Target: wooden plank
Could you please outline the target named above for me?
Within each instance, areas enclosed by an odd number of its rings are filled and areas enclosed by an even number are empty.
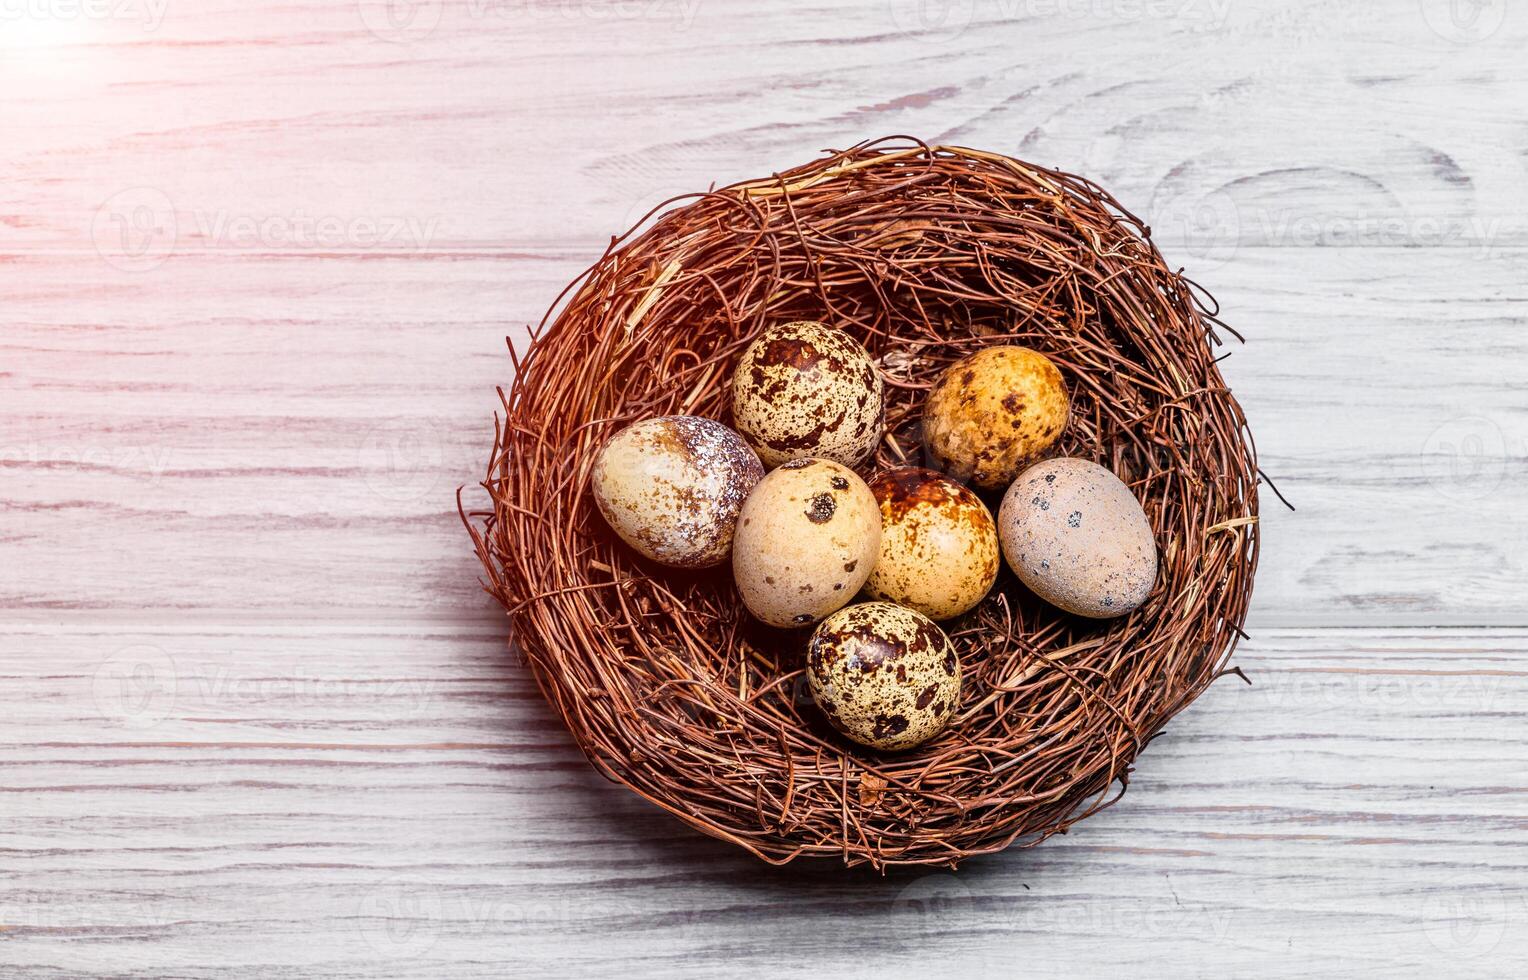
[[[1014,968],[1082,977],[1109,970],[1213,976],[1430,976],[1443,969],[1510,977],[1528,969],[1528,741],[1528,633],[1521,630],[1265,630],[1237,658],[1255,684],[1224,679],[1151,745],[1122,803],[1039,848],[972,861],[958,873],[844,873],[826,864],[771,870],[681,825],[591,774],[492,629],[368,631],[331,626],[167,627],[0,630],[0,706],[9,732],[0,752],[0,961],[8,975],[343,977],[670,975],[720,961],[741,974],[879,976],[890,970],[944,978]]]
[[[849,141],[896,132],[984,146],[1090,174],[1195,252],[1219,253],[1226,245],[1528,245],[1528,203],[1520,162],[1528,135],[1508,107],[1520,104],[1528,16],[1504,3],[1471,8],[1430,0],[1390,12],[1269,0],[947,0],[862,0],[813,6],[774,0],[740,6],[683,0],[596,2],[480,0],[313,4],[208,2],[187,10],[163,0],[115,0],[111,16],[48,17],[45,3],[15,4],[43,14],[7,19],[0,86],[28,97],[4,100],[0,232],[11,246],[82,249],[168,224],[182,249],[317,248],[296,226],[325,219],[342,245],[399,250],[598,242],[644,204],[720,181],[758,176]],[[405,227],[380,246],[368,228],[394,221]]]
[[[64,611],[119,614],[172,609],[223,618],[262,614],[368,622],[494,616],[454,510],[453,488],[479,479],[491,437],[496,386],[510,379],[504,336],[519,336],[589,255],[424,255],[420,257],[180,255],[146,276],[95,267],[86,277],[72,257],[11,255],[0,345],[0,539],[21,549],[22,560],[0,565],[0,606],[45,621]],[[1264,622],[1516,624],[1525,620],[1521,583],[1528,579],[1528,492],[1523,463],[1528,421],[1520,393],[1528,383],[1522,249],[1480,257],[1462,249],[1391,250],[1266,248],[1241,250],[1213,279],[1230,321],[1250,338],[1245,348],[1232,342],[1225,372],[1251,418],[1266,469],[1301,509],[1292,515],[1265,493],[1265,553],[1254,601],[1254,620]]]
[[[827,5],[465,0],[299,4],[125,0],[104,4],[13,3],[0,16],[0,519],[0,973],[9,976],[469,977],[703,973],[785,976],[990,973],[1417,976],[1527,973],[1528,688],[1525,355],[1528,130],[1520,124],[1528,18],[1518,6],[1426,0],[1385,10],[1272,0],[1054,3],[1037,0],[855,0]],[[477,477],[508,362],[502,349],[609,237],[665,197],[802,161],[824,148],[894,131],[983,146],[1091,175],[1151,222],[1167,254],[1212,288],[1251,343],[1225,363],[1273,476],[1302,509],[1290,515],[1265,496],[1265,553],[1243,665],[1257,684],[1223,681],[1151,746],[1123,803],[1038,849],[973,862],[958,875],[764,869],[593,777],[509,654],[455,516],[450,490]],[[1497,624],[1493,630],[1407,628],[1404,624]]]

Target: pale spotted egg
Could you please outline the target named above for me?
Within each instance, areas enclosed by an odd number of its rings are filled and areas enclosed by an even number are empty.
[[[880,512],[872,492],[851,469],[830,460],[808,458],[791,461],[765,475],[745,502],[740,515],[733,551],[734,576],[742,601],[757,619],[776,627],[798,627],[814,623],[848,603],[863,586],[876,561],[881,537]]]

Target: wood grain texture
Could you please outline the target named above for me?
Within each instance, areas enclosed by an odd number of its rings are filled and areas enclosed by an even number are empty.
[[[112,0],[119,16],[16,24],[56,43],[4,51],[0,84],[29,94],[0,106],[0,163],[14,179],[0,194],[6,238],[21,244],[89,248],[103,201],[138,187],[162,195],[187,247],[241,248],[220,218],[417,219],[430,234],[391,247],[528,247],[605,237],[635,203],[796,162],[826,146],[896,131],[979,145],[1087,173],[1165,224],[1257,244],[1528,244],[1521,108],[1528,12],[1509,4],[1417,0],[1404,4],[1205,0],[866,0],[814,5],[775,0],[745,5],[689,0],[379,0],[326,3]]]
[[[1528,7],[1501,3],[1226,0],[865,0],[813,5],[781,0],[425,0],[250,3],[18,0],[0,12],[0,588],[0,977],[557,977],[569,975],[959,976],[983,972],[1170,975],[1522,976],[1528,969],[1528,728],[1527,482],[1528,272]],[[1213,290],[1249,342],[1224,363],[1272,476],[1301,509],[1291,515],[1265,494],[1264,554],[1242,663],[1257,684],[1222,681],[1151,746],[1123,803],[1038,849],[974,862],[958,875],[845,875],[826,866],[767,871],[595,778],[503,647],[503,617],[478,590],[451,492],[478,477],[508,362],[503,350],[609,239],[666,197],[805,160],[822,149],[894,131],[991,148],[1091,175],[1151,222],[1166,254]]]
[[[0,750],[0,964],[30,976],[563,976],[620,965],[624,976],[713,975],[723,961],[741,975],[950,976],[1004,968],[1084,977],[1111,969],[1179,975],[1422,975],[1446,962],[1494,977],[1528,970],[1528,674],[1523,630],[1264,630],[1238,659],[1254,683],[1223,679],[1149,748],[1120,804],[1038,849],[972,861],[958,873],[845,874],[823,864],[774,871],[694,833],[591,773],[491,629],[389,631],[278,627],[13,629],[0,634],[0,697],[9,736]]]
[[[69,610],[114,615],[171,609],[221,619],[251,615],[392,622],[497,615],[477,585],[478,569],[455,513],[454,488],[478,480],[491,443],[496,386],[509,380],[504,336],[520,336],[585,258],[526,254],[432,255],[416,257],[176,256],[153,274],[105,274],[81,290],[77,260],[35,255],[12,257],[0,356],[8,376],[0,392],[0,536],[35,559],[0,566],[0,605],[33,622]],[[1224,368],[1251,421],[1265,468],[1301,509],[1291,514],[1265,493],[1265,551],[1254,597],[1254,622],[1514,624],[1528,619],[1521,585],[1528,577],[1525,387],[1528,383],[1526,249],[1479,257],[1461,249],[1331,249],[1246,248],[1216,274],[1214,286],[1246,345],[1230,342]]]
[[[0,569],[0,605],[32,620],[62,611],[196,610],[218,621],[253,614],[391,621],[490,615],[452,517],[451,489],[478,477],[497,385],[509,379],[501,338],[518,335],[609,237],[667,196],[803,159],[824,146],[896,130],[1001,149],[1091,174],[1152,220],[1168,254],[1212,287],[1250,343],[1225,365],[1258,435],[1265,468],[1302,508],[1292,516],[1265,500],[1267,550],[1253,615],[1274,623],[1524,623],[1527,420],[1521,400],[1528,241],[1522,234],[1528,129],[1510,107],[1528,83],[1520,55],[1528,14],[1491,5],[1474,12],[1428,0],[1391,17],[1331,4],[1101,1],[1055,8],[1039,2],[890,0],[805,9],[793,4],[443,2],[171,7],[125,0],[107,17],[12,19],[0,68],[0,80],[29,94],[0,104],[8,182],[0,190],[0,371],[0,538],[48,556]]]

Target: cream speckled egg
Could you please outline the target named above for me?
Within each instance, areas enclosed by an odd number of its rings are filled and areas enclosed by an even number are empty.
[[[752,444],[768,468],[792,459],[810,457],[827,458],[853,467],[867,458],[881,439],[883,428],[883,383],[865,349],[843,332],[814,321],[797,321],[768,328],[745,350],[734,373],[732,389],[734,422],[739,432]]]
[[[925,408],[924,439],[931,456],[939,469],[983,489],[995,490],[1009,484],[1029,459],[1052,445],[1062,433],[1068,420],[1069,400],[1060,371],[1041,353],[1021,346],[1004,346],[983,349],[956,362],[942,375],[931,391]]]
[[[870,596],[902,604],[935,620],[949,619],[968,611],[984,598],[993,585],[1001,564],[996,526],[986,506],[971,490],[933,471],[912,466],[881,472],[868,483],[881,508],[882,538],[879,556],[865,589]]]
[[[910,609],[887,602],[867,602],[845,608],[826,619],[815,630],[808,649],[807,675],[814,698],[834,728],[856,742],[883,750],[907,749],[927,740],[943,728],[958,704],[961,681],[960,662],[951,642],[933,621]]]
[[[748,494],[763,476],[763,467],[752,450],[734,431],[714,421],[690,416],[669,416],[639,421],[617,432],[600,448],[592,472],[592,486],[599,510],[615,532],[641,554],[667,565],[692,568],[713,566],[725,561],[732,544],[738,515]]]
[[[1059,458],[1044,461],[1025,470],[1006,492],[999,511],[999,532],[1006,561],[1025,584],[1041,598],[1067,611],[1093,618],[1113,618],[1134,611],[1147,599],[1157,575],[1158,555],[1152,528],[1137,498],[1110,470],[1085,459]]]
[[[756,618],[775,627],[796,627],[816,622],[848,603],[861,588],[876,562],[881,537],[880,512],[872,492],[853,471],[834,461],[809,458],[791,461],[765,475],[746,500],[741,511],[733,551],[734,576],[743,601]]]

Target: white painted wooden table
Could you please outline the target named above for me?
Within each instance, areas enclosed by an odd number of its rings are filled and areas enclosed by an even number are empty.
[[[1523,976],[1528,963],[1528,65],[1528,5],[1494,0],[1329,3],[1249,0],[874,0],[817,4],[707,0],[307,0],[0,0],[0,977],[34,977],[965,976],[975,970],[1042,975]],[[1256,684],[1220,683],[1151,746],[1122,804],[1037,849],[973,861],[957,874],[846,873],[824,864],[773,871],[694,833],[591,774],[504,646],[504,619],[479,588],[451,491],[478,478],[509,363],[503,351],[610,234],[668,195],[798,162],[827,147],[894,132],[978,145],[1090,174],[1152,220],[1167,253],[1213,289],[1249,343],[1225,364],[1293,514],[1265,495],[1265,555],[1240,664]]]

